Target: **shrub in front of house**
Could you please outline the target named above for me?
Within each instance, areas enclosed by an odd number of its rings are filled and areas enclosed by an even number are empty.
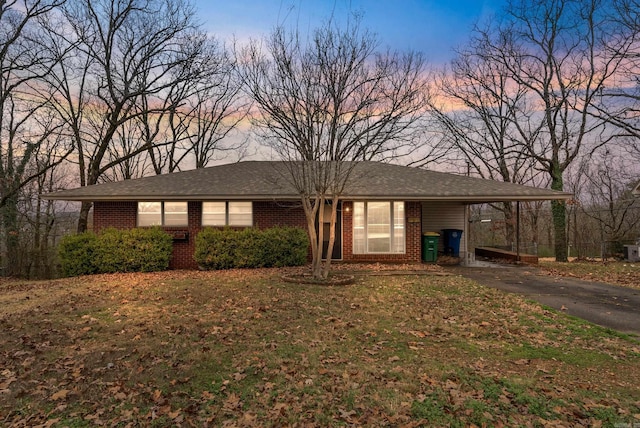
[[[267,266],[277,267],[290,266],[299,266],[307,263],[308,251],[310,244],[307,231],[303,229],[294,227],[275,227],[264,230],[265,246],[267,250],[264,255],[264,259]]]
[[[172,237],[158,227],[150,228],[120,229],[110,228],[103,231],[99,236],[95,254],[95,262],[99,272],[104,273],[127,272],[145,272],[160,271],[168,269],[172,253]]]
[[[58,249],[61,271],[64,276],[73,276],[98,273],[133,272],[145,272],[167,270],[172,253],[172,237],[159,228],[121,230],[112,228],[104,231],[99,235],[89,232],[64,237]]]
[[[66,277],[93,274],[99,272],[95,263],[95,251],[98,239],[97,235],[91,232],[64,236],[61,241],[58,248],[58,257],[60,265],[61,274]]]
[[[264,230],[253,228],[247,228],[242,230],[205,228],[196,236],[194,259],[202,269],[211,270],[238,268],[278,267],[287,266],[298,266],[306,263],[309,244],[307,233],[303,229],[291,227],[275,227]]]
[[[264,254],[266,250],[265,233],[257,228],[246,228],[236,232],[232,231],[236,234],[236,240],[235,253],[233,263],[233,267],[238,268],[252,268],[267,267]]]
[[[230,229],[225,229],[205,228],[198,233],[195,240],[195,246],[194,259],[202,269],[208,270],[229,269],[235,267],[234,259],[236,255],[236,250],[238,239],[237,232]]]

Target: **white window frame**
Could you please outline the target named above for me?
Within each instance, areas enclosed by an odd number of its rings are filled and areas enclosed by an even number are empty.
[[[353,201],[353,213],[352,226],[353,230],[352,237],[353,237],[352,248],[353,254],[406,254],[406,241],[407,237],[406,216],[406,205],[404,201]],[[373,251],[369,250],[368,213],[368,206],[369,202],[380,202],[389,203],[389,247],[390,251]],[[364,229],[362,238],[364,245],[356,245],[357,238],[355,213],[357,212],[356,204],[362,204],[363,226],[358,226]],[[396,230],[401,228],[397,226],[401,226],[403,237],[401,242],[402,248],[394,249],[396,238],[395,240]],[[396,204],[403,204],[401,225],[397,222],[395,210]],[[365,251],[355,251],[359,247],[363,247]]]
[[[227,226],[234,227],[253,227],[253,203],[250,201],[202,201],[202,218],[201,220],[202,226],[217,227],[223,227]],[[206,222],[205,217],[205,204],[209,203],[224,204],[224,223],[212,223]],[[250,218],[248,223],[239,223],[233,219],[230,208],[234,204],[248,204],[250,208]]]
[[[138,227],[150,227],[154,226],[173,227],[188,227],[188,202],[184,201],[166,201],[170,203],[178,203],[185,204],[185,208],[184,215],[185,213],[184,223],[180,223],[167,225],[165,215],[165,201],[143,201],[138,201],[137,206],[137,214],[136,223]],[[146,203],[160,204],[160,222],[158,223],[140,225],[140,204],[148,204]]]

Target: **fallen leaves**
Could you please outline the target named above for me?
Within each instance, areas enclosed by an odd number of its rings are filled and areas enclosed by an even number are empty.
[[[640,288],[640,264],[616,261],[608,261],[604,263],[600,260],[576,260],[569,263],[541,262],[540,266],[548,275],[557,276],[564,276],[592,281],[596,281],[633,288]]]
[[[56,401],[58,400],[62,400],[66,399],[69,394],[72,391],[67,389],[63,389],[56,392],[52,395],[51,394],[50,400]]]
[[[454,420],[469,426],[496,426],[544,424],[587,425],[607,406],[614,406],[619,421],[637,420],[640,397],[628,393],[640,378],[637,368],[639,348],[614,336],[604,337],[566,321],[540,306],[484,288],[452,276],[387,275],[361,278],[357,285],[342,287],[303,286],[280,283],[280,270],[214,272],[169,272],[153,274],[104,275],[47,283],[47,293],[40,284],[0,289],[0,301],[9,302],[0,318],[0,410],[5,425],[214,426],[314,426],[335,425],[412,427],[449,424]],[[575,365],[545,356],[548,350],[564,355],[577,350],[597,359]],[[39,292],[27,301],[6,294]],[[391,265],[379,265],[377,271],[400,269]],[[616,402],[603,400],[603,396],[618,397]],[[546,412],[543,418],[535,413],[539,407]],[[528,355],[539,351],[543,357]]]

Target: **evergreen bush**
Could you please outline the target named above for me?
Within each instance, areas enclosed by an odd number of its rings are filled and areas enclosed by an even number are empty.
[[[310,244],[307,232],[303,229],[294,227],[283,227],[276,227],[264,230],[265,244],[265,252],[264,256],[266,265],[275,267],[292,266],[299,266],[307,263],[308,249]]]
[[[172,251],[172,237],[158,227],[150,228],[120,229],[110,228],[103,231],[98,238],[98,243],[95,253],[96,258],[95,262],[99,272],[104,273],[127,272],[143,272],[160,271],[168,269]]]
[[[64,236],[61,241],[58,248],[58,257],[62,276],[68,277],[98,273],[94,255],[97,244],[97,236],[91,232]]]
[[[211,270],[237,268],[279,267],[304,265],[307,261],[307,255],[309,244],[308,236],[305,230],[293,227],[276,227],[264,230],[253,228],[247,228],[242,230],[207,228],[203,229],[196,237],[194,259],[202,269]]]
[[[198,233],[195,240],[195,246],[194,259],[202,269],[210,270],[229,269],[235,267],[235,261],[237,242],[237,232],[230,229],[205,228]]]
[[[90,232],[64,237],[58,249],[61,271],[64,276],[73,276],[98,273],[133,272],[145,272],[167,270],[172,252],[172,237],[161,229],[157,228],[140,228],[125,230],[110,228],[97,235]]]

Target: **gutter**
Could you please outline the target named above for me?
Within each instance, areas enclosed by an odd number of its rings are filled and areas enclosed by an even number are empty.
[[[256,201],[299,201],[301,197],[293,195],[225,195],[221,194],[215,195],[210,194],[204,195],[168,195],[160,196],[156,194],[150,195],[101,196],[93,195],[81,195],[77,196],[52,193],[39,195],[44,199],[53,200],[98,202],[105,201],[209,201],[221,200]],[[382,200],[427,201],[435,202],[439,201],[456,202],[472,204],[478,203],[501,202],[534,201],[557,200],[568,200],[574,196],[569,193],[558,192],[554,193],[535,195],[476,195],[472,196],[466,195],[437,196],[393,195],[345,195],[340,197],[341,200],[357,201]]]

